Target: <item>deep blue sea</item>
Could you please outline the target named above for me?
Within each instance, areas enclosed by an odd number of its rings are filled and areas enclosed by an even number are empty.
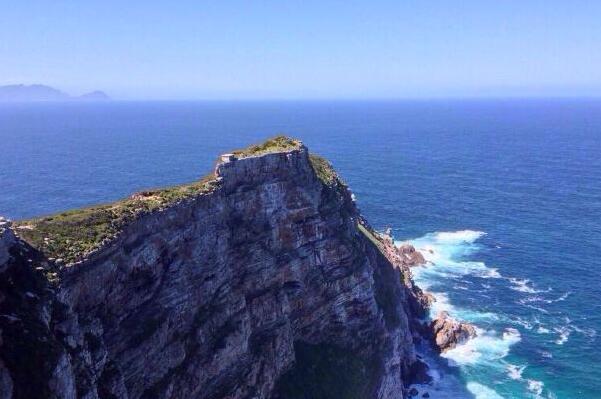
[[[456,317],[474,322],[480,335],[432,364],[438,379],[430,390],[432,398],[601,398],[601,123],[601,100],[454,100],[379,102],[139,102],[18,104],[0,105],[0,215],[19,219],[117,199],[142,189],[191,181],[210,171],[217,155],[283,132],[302,139],[310,149],[329,158],[354,192],[362,212],[376,228],[392,227],[396,241],[411,241],[425,252],[432,265],[415,271],[415,280],[438,296],[433,312],[448,310]]]

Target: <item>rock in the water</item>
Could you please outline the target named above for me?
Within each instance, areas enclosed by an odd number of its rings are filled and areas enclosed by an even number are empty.
[[[425,265],[426,261],[422,253],[416,250],[415,247],[409,244],[404,244],[398,247],[398,252],[406,261],[409,266],[418,266]]]
[[[467,340],[476,336],[476,330],[471,324],[459,321],[449,316],[448,312],[440,312],[434,320],[430,324],[430,328],[433,342],[440,352],[444,352],[453,348],[462,343],[466,342]]]

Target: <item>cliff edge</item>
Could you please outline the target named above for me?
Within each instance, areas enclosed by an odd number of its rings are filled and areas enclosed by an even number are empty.
[[[14,223],[2,220],[0,226],[0,398],[275,398],[400,398],[420,367],[413,345],[427,301],[411,281],[409,249],[398,250],[386,237],[375,232],[361,216],[347,188],[326,160],[310,154],[302,142],[279,136],[265,143],[222,156],[212,174],[192,184],[142,192],[115,203]]]

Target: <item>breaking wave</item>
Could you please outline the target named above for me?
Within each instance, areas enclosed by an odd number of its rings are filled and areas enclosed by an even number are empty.
[[[472,259],[484,246],[479,242],[487,233],[471,230],[463,230],[453,232],[435,232],[410,241],[424,256],[427,262],[426,267],[417,267],[412,269],[414,280],[423,289],[434,295],[435,300],[430,309],[431,318],[444,311],[458,319],[472,323],[476,328],[477,336],[440,355],[447,362],[441,366],[460,371],[461,378],[449,377],[449,373],[433,370],[436,377],[430,387],[420,386],[421,392],[428,392],[431,398],[468,398],[487,399],[531,397],[535,398],[552,397],[552,393],[547,392],[542,381],[522,377],[529,364],[512,364],[510,356],[512,347],[520,342],[522,338],[519,328],[535,331],[541,334],[558,333],[556,344],[567,342],[570,330],[555,331],[543,326],[536,317],[529,319],[517,316],[509,317],[502,313],[491,312],[478,301],[491,297],[493,284],[528,295],[518,300],[521,305],[545,311],[537,305],[566,300],[569,292],[547,299],[543,295],[552,289],[539,289],[530,280],[506,277],[495,267],[489,267],[486,263]],[[477,292],[480,296],[478,300],[471,302],[465,299]],[[454,384],[461,384],[464,390],[449,388]],[[454,392],[450,396],[441,392]],[[455,303],[451,298],[460,298]],[[431,364],[435,369],[437,364]]]

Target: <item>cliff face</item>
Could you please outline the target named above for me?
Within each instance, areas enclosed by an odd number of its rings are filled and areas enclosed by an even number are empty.
[[[0,243],[0,398],[300,398],[299,383],[315,397],[401,398],[416,361],[413,343],[414,322],[422,308],[419,291],[412,286],[407,265],[411,258],[396,250],[387,240],[374,233],[361,218],[348,190],[323,160],[311,157],[301,144],[282,150],[240,156],[217,164],[213,188],[141,214],[121,226],[119,232],[75,262],[64,264],[13,235],[28,237],[36,227],[25,223],[12,228],[4,223]],[[305,361],[337,376],[324,382],[308,372]]]

